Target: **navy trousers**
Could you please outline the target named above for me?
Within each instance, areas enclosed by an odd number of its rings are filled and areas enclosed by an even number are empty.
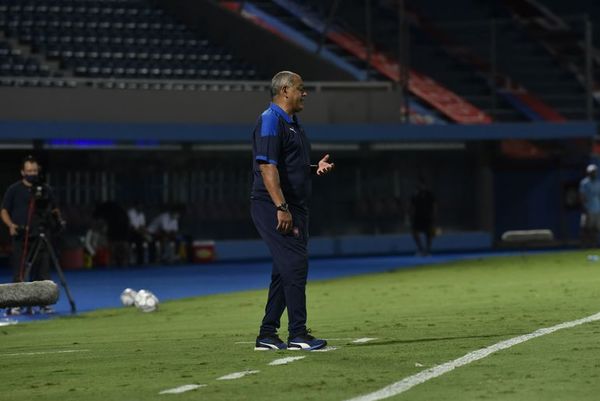
[[[280,326],[280,319],[287,306],[288,314],[288,330],[290,338],[306,333],[306,297],[305,292],[308,270],[308,254],[307,250],[308,236],[308,210],[290,205],[290,209],[293,219],[293,229],[291,233],[283,235],[277,231],[277,212],[272,202],[261,200],[252,200],[251,207],[251,215],[258,232],[266,243],[272,256],[273,262],[270,287],[264,316],[260,330],[260,335],[276,333]]]

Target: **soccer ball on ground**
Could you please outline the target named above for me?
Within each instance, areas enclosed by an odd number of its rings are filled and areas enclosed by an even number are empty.
[[[121,301],[124,306],[133,306],[135,302],[135,298],[137,294],[138,293],[134,290],[130,288],[127,288],[121,293],[120,298]]]
[[[149,291],[145,290],[139,290],[135,298],[135,306],[144,312],[150,312],[154,311],[158,308],[159,302],[158,298],[154,294]]]

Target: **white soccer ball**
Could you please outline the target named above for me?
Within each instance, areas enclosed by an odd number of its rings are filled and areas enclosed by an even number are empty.
[[[134,290],[130,288],[127,288],[121,293],[120,298],[121,301],[124,306],[133,306],[135,302],[135,298],[137,294],[138,293]]]
[[[144,312],[153,312],[158,308],[159,302],[158,298],[154,294],[149,291],[145,290],[139,290],[135,298],[135,306]]]
[[[134,298],[134,304],[137,308],[142,301],[148,292],[148,291],[144,289],[140,289],[136,294]]]

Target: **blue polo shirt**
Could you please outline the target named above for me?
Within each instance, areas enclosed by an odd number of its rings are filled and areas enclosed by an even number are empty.
[[[579,192],[585,196],[585,207],[589,213],[600,213],[600,181],[597,179],[592,180],[589,176],[580,181]]]
[[[258,120],[253,133],[253,174],[254,178],[252,190],[252,199],[271,200],[260,172],[259,164],[266,163],[276,165],[279,173],[281,188],[287,203],[298,206],[307,207],[311,192],[310,144],[296,116],[290,117],[285,111],[272,102],[267,110],[263,112]]]

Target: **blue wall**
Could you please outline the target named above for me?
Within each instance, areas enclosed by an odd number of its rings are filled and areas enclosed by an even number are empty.
[[[330,237],[311,237],[309,244],[309,253],[311,257],[333,257],[367,255],[412,254],[416,250],[411,234],[398,234],[396,235],[373,235]],[[488,250],[492,248],[492,234],[484,232],[459,232],[442,234],[434,239],[432,247],[434,252],[464,251],[471,250]],[[232,240],[230,241],[217,241],[215,245],[217,260],[224,261],[259,259],[269,258],[268,249],[262,240]]]
[[[538,123],[509,123],[482,125],[432,125],[428,126],[393,124],[307,124],[306,131],[313,141],[353,142],[360,141],[372,142],[381,141],[427,141],[440,140],[453,141],[515,139],[548,139],[593,137],[597,131],[595,123],[581,122],[549,123],[540,122]],[[97,139],[123,141],[210,142],[249,142],[253,125],[220,124],[114,123],[99,123],[36,121],[0,121],[0,140],[69,139]]]
[[[582,169],[574,167],[553,166],[546,164],[542,164],[535,167],[526,167],[498,168],[495,172],[495,235],[498,239],[506,230],[548,229],[552,230],[556,238],[562,240],[576,240],[579,236],[579,227],[580,211],[577,203],[568,205],[567,194],[568,189],[576,190],[578,183],[583,177]],[[578,194],[571,193],[571,197]]]
[[[541,229],[550,228],[556,235],[560,230],[560,184],[557,169],[550,170],[546,168],[533,170],[513,169],[504,169],[495,172],[495,220],[496,236],[500,237],[502,233],[508,230]]]

